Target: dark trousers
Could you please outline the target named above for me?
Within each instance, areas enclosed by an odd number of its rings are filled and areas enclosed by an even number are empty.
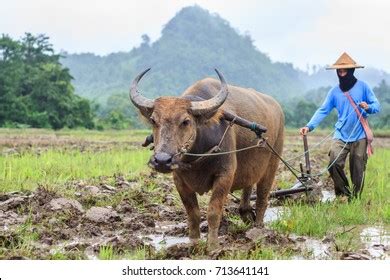
[[[345,196],[352,198],[360,197],[364,183],[364,176],[367,160],[367,142],[365,138],[357,141],[346,143],[340,140],[333,140],[333,142],[329,154],[330,158],[329,167],[330,165],[329,171],[334,183],[335,193],[338,196]],[[349,187],[349,183],[344,171],[346,158],[349,153],[349,162],[351,179],[353,186],[352,191]],[[344,144],[345,148],[343,150]]]

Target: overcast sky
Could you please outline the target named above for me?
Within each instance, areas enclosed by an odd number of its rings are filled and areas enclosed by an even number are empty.
[[[0,33],[5,33],[15,38],[22,36],[24,32],[43,33],[49,35],[56,50],[65,50],[69,52],[92,52],[103,55],[111,52],[126,51],[139,44],[141,35],[146,33],[154,40],[158,40],[162,28],[182,7],[197,4],[229,21],[231,25],[242,33],[248,32],[253,38],[258,49],[266,53],[275,61],[291,62],[305,71],[307,65],[319,64],[323,65],[333,63],[345,49],[358,63],[383,69],[390,73],[390,0],[296,0],[292,1],[272,0],[150,0],[68,0],[64,1],[46,0],[1,0],[0,11]]]

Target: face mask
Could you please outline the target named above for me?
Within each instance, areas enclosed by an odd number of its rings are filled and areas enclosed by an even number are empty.
[[[347,74],[344,76],[340,76],[338,70],[337,73],[339,80],[339,86],[342,91],[345,92],[349,91],[355,84],[357,80],[355,76],[353,75],[355,69],[353,68],[351,69],[347,69]]]

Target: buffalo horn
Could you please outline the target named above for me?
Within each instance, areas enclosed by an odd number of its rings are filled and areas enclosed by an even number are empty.
[[[154,100],[146,98],[139,93],[138,88],[138,83],[142,78],[151,68],[148,68],[141,73],[134,79],[130,88],[130,92],[129,96],[131,101],[141,112],[144,116],[146,116],[153,110],[154,104]]]
[[[221,84],[221,88],[218,94],[212,98],[204,101],[195,101],[191,102],[191,111],[193,115],[200,116],[206,116],[215,111],[223,104],[226,99],[228,95],[228,90],[226,82],[222,74],[216,69],[215,70],[220,80]]]

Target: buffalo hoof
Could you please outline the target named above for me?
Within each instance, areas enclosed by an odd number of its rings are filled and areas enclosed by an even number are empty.
[[[207,245],[208,252],[211,252],[219,249],[220,248],[220,244],[219,243],[218,238],[214,239],[209,239],[208,238]]]
[[[257,222],[253,225],[257,228],[264,228],[264,222],[263,221],[259,222],[255,221]]]
[[[253,209],[239,209],[239,213],[241,218],[243,222],[247,224],[251,224],[255,223],[256,219],[256,215]]]
[[[195,246],[199,244],[199,238],[190,238],[190,243]]]

